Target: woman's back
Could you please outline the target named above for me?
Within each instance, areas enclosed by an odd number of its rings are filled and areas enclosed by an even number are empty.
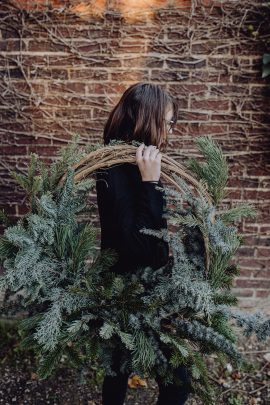
[[[123,163],[99,170],[96,174],[96,178],[97,200],[100,220],[101,234],[101,249],[112,248],[116,250],[119,256],[117,263],[110,270],[121,274],[132,271],[138,266],[150,266],[155,269],[159,268],[167,263],[169,255],[169,250],[168,243],[154,236],[142,234],[139,230],[145,228],[158,230],[162,228],[167,228],[167,223],[166,219],[162,217],[166,203],[164,196],[164,191],[155,188],[157,185],[162,187],[161,179],[157,183],[149,181],[142,181],[139,169],[136,164],[128,163]]]

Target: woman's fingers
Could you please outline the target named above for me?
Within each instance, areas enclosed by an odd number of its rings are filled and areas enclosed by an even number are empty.
[[[148,160],[150,155],[153,151],[155,147],[156,146],[150,145],[148,147],[147,146],[145,150],[144,148],[143,154],[143,158],[144,160]]]
[[[136,153],[136,162],[139,162],[137,161],[142,160],[142,152],[145,146],[143,143],[137,148]]]
[[[157,156],[156,157],[156,158],[159,162],[160,164],[162,157],[162,153],[158,152]]]
[[[155,149],[151,150],[150,154],[150,158],[154,160],[155,160],[159,153],[160,153],[158,148],[155,147]]]

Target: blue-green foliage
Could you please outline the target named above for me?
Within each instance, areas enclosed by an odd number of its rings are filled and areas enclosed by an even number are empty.
[[[88,365],[91,359],[98,359],[106,374],[115,375],[111,367],[114,350],[120,347],[122,351],[121,370],[154,377],[159,374],[166,384],[174,378],[173,370],[180,364],[185,364],[189,367],[194,391],[203,398],[205,404],[214,404],[214,389],[209,382],[203,356],[214,352],[226,355],[239,366],[243,360],[236,349],[236,339],[231,321],[235,320],[239,326],[244,326],[247,337],[254,332],[260,340],[269,337],[269,321],[261,313],[254,316],[229,308],[238,302],[229,291],[238,269],[230,263],[241,242],[241,237],[232,223],[245,215],[254,215],[254,210],[249,206],[238,207],[225,211],[216,207],[224,193],[228,170],[220,149],[209,138],[199,139],[199,147],[207,160],[202,164],[194,161],[190,164],[212,196],[215,204],[210,204],[203,195],[195,196],[186,182],[174,175],[175,180],[181,188],[181,194],[165,186],[165,196],[168,208],[164,215],[178,228],[172,233],[165,229],[158,231],[145,228],[140,231],[169,242],[172,254],[167,264],[158,270],[138,267],[134,274],[117,275],[109,270],[117,258],[116,252],[110,249],[99,252],[97,248],[97,233],[92,224],[80,222],[77,217],[88,210],[87,199],[94,182],[88,179],[74,185],[74,165],[84,154],[72,144],[64,150],[59,161],[53,164],[50,170],[34,156],[27,175],[13,175],[29,195],[29,213],[16,225],[8,227],[0,241],[0,256],[6,274],[0,279],[0,288],[23,294],[25,308],[30,310],[32,316],[21,323],[22,345],[34,347],[41,356],[39,374],[44,378],[50,375],[57,366],[63,354],[67,355],[75,367]],[[60,183],[63,174],[67,174],[64,181]]]

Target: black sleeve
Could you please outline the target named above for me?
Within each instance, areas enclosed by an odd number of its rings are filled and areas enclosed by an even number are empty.
[[[104,196],[104,200],[107,204],[111,204],[111,211],[117,234],[119,253],[129,261],[135,264],[142,265],[149,265],[158,268],[165,264],[168,259],[168,243],[154,236],[141,233],[139,229],[145,228],[157,230],[161,229],[166,222],[162,217],[164,204],[163,191],[156,189],[156,186],[161,184],[150,181],[139,181],[139,194],[136,188],[136,195],[134,195],[134,190],[132,190],[125,173],[120,171],[113,172],[108,169],[106,178],[109,186],[103,190]]]

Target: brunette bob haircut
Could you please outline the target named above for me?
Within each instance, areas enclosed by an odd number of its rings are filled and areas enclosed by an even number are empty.
[[[152,145],[158,146],[161,150],[162,147],[166,148],[168,144],[167,135],[167,125],[165,119],[165,115],[169,107],[172,108],[173,114],[172,120],[174,124],[177,122],[177,105],[173,97],[160,87],[158,85],[146,83],[136,83],[128,88],[123,94],[119,102],[113,109],[110,114],[104,129],[103,137],[104,141],[104,145],[108,144],[112,139],[122,140],[128,143],[134,140],[142,142],[147,146]]]

